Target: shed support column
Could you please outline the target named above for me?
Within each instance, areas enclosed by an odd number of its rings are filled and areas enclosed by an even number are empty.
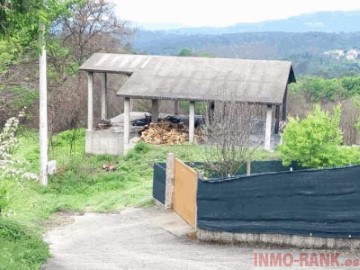
[[[195,122],[195,103],[194,101],[190,101],[189,118],[189,143],[193,143],[194,141]]]
[[[87,130],[89,131],[93,131],[94,127],[93,126],[94,115],[93,114],[93,77],[94,77],[92,72],[88,72],[87,74],[88,82],[88,117]]]
[[[158,123],[159,113],[159,100],[154,100],[156,99],[152,100],[152,115],[151,122],[156,123]]]
[[[282,121],[286,121],[287,107],[287,99],[288,85],[286,88],[285,94],[283,100],[282,111],[282,115],[281,119]]]
[[[107,119],[108,115],[107,114],[107,78],[107,73],[103,73],[102,75],[101,90],[101,119],[103,120]]]
[[[279,134],[279,130],[280,118],[280,106],[278,105],[276,105],[275,110],[275,128],[274,132],[275,134]]]
[[[130,128],[130,98],[126,97],[125,96],[124,103],[124,133],[123,137],[124,141],[123,151],[124,155],[126,155],[129,149]]]
[[[174,101],[174,114],[177,115],[179,114],[179,101],[175,100],[177,101]]]
[[[271,139],[272,121],[272,105],[267,105],[266,119],[265,136],[265,148],[266,150],[270,150],[271,148]]]

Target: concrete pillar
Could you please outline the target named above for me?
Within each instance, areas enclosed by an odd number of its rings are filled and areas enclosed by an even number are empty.
[[[158,123],[159,113],[159,100],[155,99],[153,100],[152,101],[152,122],[154,123]]]
[[[267,105],[266,119],[265,136],[265,148],[266,150],[270,150],[271,148],[271,140],[272,122],[272,105]]]
[[[107,109],[107,73],[103,73],[102,75],[101,88],[101,119],[106,120],[108,116]]]
[[[210,101],[209,103],[208,101],[208,107],[207,114],[209,115],[207,115],[209,123],[210,123],[214,122],[212,121],[214,117],[215,106],[215,102],[214,101]]]
[[[174,101],[174,114],[177,115],[179,114],[179,101],[175,100],[177,101]]]
[[[194,141],[195,123],[195,103],[194,101],[190,101],[189,116],[189,143],[193,143]]]
[[[130,128],[130,98],[126,97],[124,99],[124,133],[123,137],[124,141],[124,145],[123,149],[124,155],[126,155],[129,149]]]
[[[165,199],[164,208],[167,209],[171,209],[172,207],[172,200],[173,190],[174,182],[173,184],[175,172],[175,155],[172,153],[168,153],[166,163],[166,175],[165,194]]]
[[[288,87],[287,85],[283,100],[282,109],[282,115],[281,119],[282,121],[286,121],[287,107],[287,97]]]
[[[87,130],[90,131],[94,130],[94,125],[93,120],[94,122],[93,105],[93,81],[94,75],[92,72],[88,72],[87,74],[88,80],[88,117]]]
[[[274,132],[275,134],[279,134],[279,130],[280,118],[280,107],[281,106],[277,105],[275,107],[275,128]]]

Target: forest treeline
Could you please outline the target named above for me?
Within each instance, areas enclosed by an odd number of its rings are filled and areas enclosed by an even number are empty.
[[[296,83],[291,85],[290,88],[291,93],[301,95],[305,98],[307,102],[323,102],[340,101],[346,99],[355,97],[360,95],[360,75],[357,76],[336,78],[329,79],[318,77],[306,77],[301,79]]]

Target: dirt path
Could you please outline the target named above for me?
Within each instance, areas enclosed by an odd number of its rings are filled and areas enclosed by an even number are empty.
[[[153,207],[145,209],[136,209],[130,208],[115,214],[86,214],[82,216],[72,216],[74,222],[50,230],[44,239],[49,242],[53,256],[43,268],[47,270],[55,269],[100,270],[125,269],[174,270],[193,269],[198,270],[211,269],[237,269],[241,270],[260,269],[312,269],[312,267],[300,267],[298,262],[289,267],[254,267],[254,253],[277,253],[281,254],[292,253],[294,258],[299,255],[299,251],[287,250],[263,250],[230,246],[205,244],[191,239],[185,235],[192,229],[173,213]],[[316,269],[356,269],[352,267],[316,267]],[[356,259],[355,253],[340,254],[347,258]]]

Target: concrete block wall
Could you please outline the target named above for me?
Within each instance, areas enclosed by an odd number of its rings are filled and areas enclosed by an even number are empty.
[[[123,155],[124,151],[124,146],[123,131],[121,130],[116,131],[111,129],[106,130],[102,130],[86,131],[85,152],[89,154],[102,154],[119,155]],[[134,131],[130,133],[130,139],[137,137],[139,137],[138,131]]]

